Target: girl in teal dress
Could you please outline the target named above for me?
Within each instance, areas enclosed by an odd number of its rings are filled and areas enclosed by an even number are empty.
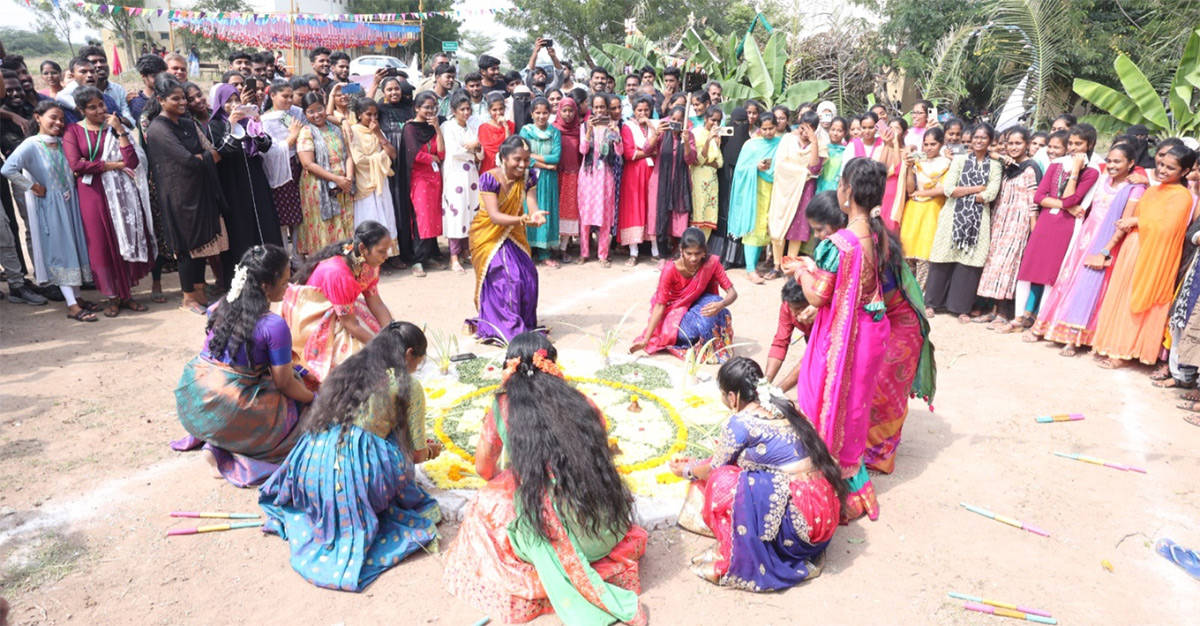
[[[539,226],[526,228],[530,247],[535,249],[534,258],[553,268],[559,268],[559,262],[551,258],[550,249],[558,246],[560,241],[559,222],[559,189],[557,168],[562,152],[561,132],[549,123],[550,105],[547,99],[539,97],[533,100],[531,105],[533,122],[522,127],[519,134],[530,143],[531,167],[537,170],[538,179],[537,194],[538,209],[545,213],[546,221]]]
[[[424,439],[425,392],[412,374],[424,359],[427,341],[420,329],[408,322],[391,322],[359,352],[338,366],[323,383],[313,406],[305,416],[303,435],[279,468],[261,488],[259,502],[268,517],[263,530],[289,541],[292,567],[308,581],[320,587],[361,592],[384,571],[438,538],[436,524],[440,519],[440,508],[416,482],[415,464],[436,457],[441,447]]]

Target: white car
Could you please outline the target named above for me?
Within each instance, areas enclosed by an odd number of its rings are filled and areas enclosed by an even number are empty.
[[[350,62],[350,76],[372,76],[381,67],[393,68],[404,71],[408,76],[408,82],[415,85],[422,79],[419,69],[409,67],[402,61],[394,57],[383,55],[368,55],[355,58]]]

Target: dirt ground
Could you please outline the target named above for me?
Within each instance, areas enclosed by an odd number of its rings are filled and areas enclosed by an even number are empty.
[[[955,591],[1047,609],[1064,624],[1193,624],[1200,611],[1200,584],[1153,552],[1152,543],[1163,536],[1199,548],[1200,430],[1183,422],[1173,394],[1151,388],[1144,369],[1101,371],[1085,356],[1064,360],[1052,346],[1032,345],[942,316],[934,320],[940,391],[932,414],[914,401],[894,475],[875,478],[883,516],[837,530],[821,577],[783,593],[758,595],[715,587],[689,574],[686,563],[708,541],[674,529],[654,532],[642,567],[643,598],[656,624],[988,624],[999,618],[966,612],[945,593]],[[173,391],[182,367],[203,343],[203,319],[175,308],[175,275],[166,277],[172,303],[88,325],[66,321],[62,307],[0,303],[0,590],[11,604],[13,624],[472,624],[484,616],[442,590],[440,557],[418,554],[387,572],[362,595],[316,589],[292,572],[285,541],[250,530],[167,539],[164,531],[179,524],[167,512],[177,509],[255,511],[256,493],[211,478],[199,455],[172,453],[166,443],[184,433],[175,418]],[[564,321],[593,331],[616,324],[630,304],[639,303],[638,324],[658,277],[651,265],[626,269],[619,260],[610,270],[595,265],[541,271],[541,314],[561,346],[584,348],[591,342]],[[383,278],[381,292],[396,317],[454,332],[471,312],[472,277],[436,271],[423,280],[399,273]],[[732,273],[741,299],[731,307],[742,353],[763,360],[775,327],[780,283],[759,287]],[[1048,539],[966,512],[960,501],[984,507],[1049,529]],[[1053,451],[1076,452],[1145,467],[1148,474],[1128,473],[1055,457]],[[1045,425],[1033,423],[1038,414],[1083,412],[1086,421]],[[449,523],[441,528],[448,542],[457,529]],[[626,328],[624,346],[636,331]]]

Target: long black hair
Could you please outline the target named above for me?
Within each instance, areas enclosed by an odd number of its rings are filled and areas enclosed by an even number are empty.
[[[880,162],[864,157],[857,157],[847,162],[843,175],[842,181],[849,189],[854,203],[861,207],[867,208],[870,212],[868,223],[878,260],[877,267],[881,272],[884,265],[891,265],[893,260],[884,224],[880,215],[875,215],[875,209],[880,207],[884,195],[887,175],[885,166]]]
[[[816,467],[828,481],[836,492],[840,502],[844,504],[848,490],[846,481],[842,479],[840,468],[822,439],[810,422],[788,398],[771,395],[770,404],[781,412],[797,435],[796,448],[799,454],[808,456]],[[764,377],[762,370],[756,362],[744,356],[737,356],[730,359],[720,367],[717,377],[722,394],[735,393],[741,400],[758,401],[758,384]],[[762,407],[769,411],[771,407]]]
[[[507,400],[507,425],[509,453],[515,480],[519,514],[518,521],[544,537],[548,537],[545,508],[547,499],[576,524],[579,533],[598,537],[606,532],[623,533],[630,523],[632,512],[632,495],[614,465],[607,441],[607,434],[596,410],[583,395],[564,380],[540,370],[534,364],[534,356],[541,353],[552,362],[558,356],[554,346],[540,333],[527,332],[512,338],[505,359],[519,359],[519,364],[501,390]]]
[[[387,390],[388,372],[392,371],[399,381],[399,387],[394,406],[396,420],[397,442],[406,453],[410,452],[408,413],[411,400],[409,396],[410,382],[405,358],[407,350],[412,349],[413,355],[419,357],[424,355],[427,345],[426,339],[420,328],[409,322],[392,321],[361,350],[333,369],[322,385],[314,403],[304,416],[304,433],[320,433],[335,427],[352,425],[355,421],[360,407],[376,394]]]
[[[238,280],[239,273],[244,271],[244,281],[234,299],[230,301],[231,293],[226,293],[207,322],[207,331],[212,333],[208,343],[208,351],[214,358],[221,359],[226,353],[235,358],[237,352],[244,350],[248,363],[254,347],[253,336],[259,319],[269,311],[270,303],[264,285],[273,285],[279,281],[289,267],[289,254],[280,247],[273,244],[253,246],[244,253],[234,273],[234,280]]]
[[[390,232],[384,225],[368,219],[359,225],[351,238],[336,242],[326,247],[309,257],[303,268],[293,276],[292,282],[296,284],[305,285],[320,262],[335,256],[342,256],[348,267],[353,268],[357,259],[363,255],[359,249],[359,244],[363,244],[368,250],[373,247],[386,236],[390,236]]]
[[[815,194],[805,208],[805,217],[810,221],[830,226],[835,231],[840,230],[846,226],[848,220],[846,214],[838,205],[837,191],[829,190]]]

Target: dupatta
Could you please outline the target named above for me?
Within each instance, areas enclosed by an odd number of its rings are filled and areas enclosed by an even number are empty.
[[[781,139],[777,136],[769,140],[758,137],[752,138],[743,145],[734,171],[729,203],[730,207],[727,230],[729,236],[737,238],[753,232],[756,223],[758,198],[757,182],[760,177],[767,182],[774,182],[775,155]],[[770,168],[763,173],[758,170],[758,162],[768,158],[773,159]],[[749,210],[735,210],[742,207],[749,207]]]
[[[1182,253],[1182,244],[1193,202],[1191,192],[1183,185],[1174,184],[1153,186],[1144,193],[1138,207],[1138,231],[1140,239],[1140,250],[1135,263],[1132,284],[1131,311],[1136,315],[1144,312],[1155,306],[1170,302],[1174,295],[1175,279]]]
[[[624,125],[629,128],[636,148],[646,155],[646,150],[647,138],[646,134],[635,120],[631,120]],[[648,166],[653,167],[654,163],[653,157],[647,156],[644,160]]]
[[[353,124],[351,128],[350,152],[355,165],[356,199],[363,199],[373,194],[382,195],[387,188],[387,177],[393,174],[391,167],[392,160],[382,148],[381,143],[375,133],[361,124]]]
[[[898,278],[900,293],[917,314],[923,341],[916,374],[913,380],[910,391],[912,396],[921,398],[933,410],[933,399],[936,393],[936,385],[937,369],[933,344],[930,339],[931,326],[925,314],[925,305],[922,287],[907,263],[898,263],[901,272]]]
[[[1094,314],[1104,286],[1104,279],[1109,269],[1094,270],[1081,263],[1090,255],[1099,254],[1112,238],[1116,230],[1116,223],[1121,217],[1134,190],[1143,187],[1139,185],[1125,184],[1115,195],[1103,220],[1100,224],[1083,259],[1077,268],[1064,267],[1060,276],[1065,275],[1072,270],[1076,272],[1075,279],[1065,297],[1067,298],[1061,318],[1064,323],[1077,328],[1087,328]]]
[[[326,142],[323,129],[306,120],[305,125],[310,131],[312,137],[314,149],[314,161],[323,169],[331,172],[330,157],[330,148]],[[327,221],[342,214],[342,206],[334,197],[335,191],[321,179],[318,183],[318,195],[321,219]],[[342,145],[342,149],[345,149],[345,142],[341,130],[337,125],[326,122],[324,126]]]
[[[795,133],[789,133],[781,139],[773,165],[778,184],[773,187],[769,224],[770,238],[783,241],[795,218],[808,180],[820,174],[814,174],[810,171],[808,162],[813,150],[817,150],[820,159],[828,158],[828,146],[819,140],[806,146],[801,146]]]
[[[122,259],[131,262],[152,262],[157,256],[157,243],[154,236],[147,177],[148,159],[137,142],[130,142],[138,158],[138,166],[132,170],[104,171],[100,176]],[[102,127],[103,141],[102,160],[107,161],[124,161],[118,139],[114,133]]]

